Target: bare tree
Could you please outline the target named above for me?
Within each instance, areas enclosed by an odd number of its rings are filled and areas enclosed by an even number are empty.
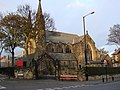
[[[36,38],[37,34],[34,28],[35,26],[35,20],[36,12],[33,10],[32,10],[30,6],[26,4],[27,5],[22,5],[18,6],[17,11],[18,12],[13,13],[9,13],[9,14],[3,17],[2,16],[1,14],[0,18],[1,16],[0,21],[0,37],[4,37],[2,36],[3,32],[5,36],[4,39],[0,39],[2,40],[1,45],[2,49],[4,48],[5,50],[10,52],[12,55],[12,63],[14,67],[14,51],[16,47],[21,47],[25,49],[27,57],[28,57],[28,49],[31,37],[32,38]],[[50,14],[44,13],[45,25],[46,30],[51,30],[51,31],[55,30],[55,25],[54,21],[50,16]],[[29,59],[27,58],[26,58],[27,60]]]
[[[3,51],[4,47],[4,39],[6,36],[7,35],[3,34],[4,33],[0,31],[0,68],[1,66],[1,55]]]
[[[0,57],[1,59],[1,55],[3,51],[4,47],[4,40],[6,36],[3,32],[2,33],[0,29]]]
[[[118,24],[114,25],[112,28],[111,26],[109,32],[110,30],[110,34],[108,36],[108,44],[111,45],[116,45],[120,46],[120,24]]]
[[[23,21],[19,15],[17,14],[10,13],[4,17],[0,20],[0,31],[2,34],[1,45],[2,51],[4,47],[5,51],[11,53],[12,57],[12,66],[14,66],[14,51],[17,46],[19,46],[21,38],[20,36],[19,38],[19,33],[18,33],[20,30],[22,26],[21,23]]]
[[[33,47],[29,47],[30,42],[31,43],[30,39],[32,38],[32,39],[36,40],[36,36],[38,35],[38,31],[35,31],[38,29],[35,29],[36,14],[36,11],[31,9],[30,5],[24,4],[26,5],[22,5],[18,6],[17,13],[24,18],[24,21],[21,33],[23,37],[22,38],[23,41],[22,42],[21,47],[25,49],[26,55],[26,59],[28,62],[28,57],[29,53],[28,52],[28,48],[32,48]],[[45,25],[45,30],[53,31],[56,30],[55,25],[53,18],[50,17],[50,14],[46,13],[44,13],[43,17],[44,15]]]
[[[55,31],[56,30],[55,25],[54,19],[50,16],[50,14],[45,12],[43,16],[44,16],[45,24],[45,30],[51,31]]]
[[[34,28],[33,30],[34,26],[35,12],[33,11],[29,5],[25,4],[26,5],[22,5],[18,6],[17,12],[20,16],[24,18],[22,25],[23,23],[22,27],[23,26],[20,32],[21,32],[20,35],[22,35],[22,41],[20,47],[24,48],[26,53],[27,66],[29,64],[28,55],[29,54],[28,51],[30,40],[32,38],[36,36],[34,32],[33,34],[34,30],[33,32]]]

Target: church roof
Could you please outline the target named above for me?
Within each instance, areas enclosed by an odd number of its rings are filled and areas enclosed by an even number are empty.
[[[75,54],[69,53],[49,53],[50,56],[56,60],[77,60],[74,55]]]
[[[85,36],[79,36],[75,34],[72,34],[60,32],[50,31],[46,31],[46,41],[49,42],[50,41],[55,42],[59,43],[57,42],[68,43],[72,43],[72,44],[80,42],[84,37]]]

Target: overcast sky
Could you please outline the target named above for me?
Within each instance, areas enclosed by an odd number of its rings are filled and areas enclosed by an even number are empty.
[[[120,0],[41,0],[42,2],[42,7],[44,12],[50,13],[51,17],[55,18],[54,19],[57,30],[58,31],[62,32],[71,33],[79,35],[82,35],[83,33],[83,24],[82,20],[83,16],[93,11],[96,12],[92,15],[90,15],[85,18],[86,20],[86,31],[87,29],[89,33],[93,40],[95,41],[96,45],[97,48],[105,46],[105,45],[107,42],[107,40],[109,32],[109,28],[113,26],[115,24],[120,24]],[[2,12],[6,13],[7,11],[10,12],[16,11],[17,6],[20,5],[29,4],[33,9],[37,10],[38,2],[38,0],[0,0],[0,12]],[[112,46],[106,46],[108,50],[106,50],[110,52],[113,50]],[[116,46],[113,47],[117,48]]]

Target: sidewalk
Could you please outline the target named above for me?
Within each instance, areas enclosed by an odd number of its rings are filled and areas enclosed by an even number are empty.
[[[113,82],[120,81],[120,77],[114,77],[113,81],[112,78],[108,78],[107,82],[105,77],[104,79],[104,83],[102,79],[97,80],[99,79],[90,80],[90,79],[87,81],[83,80],[85,81],[62,81],[50,79],[40,79],[36,81],[48,81],[51,80],[49,81],[53,80],[51,81],[64,82],[78,82],[82,84],[86,84],[93,85],[98,84],[109,83]],[[25,81],[27,81],[25,80],[27,79],[18,79],[11,77],[10,76],[10,80],[8,76],[9,75],[1,75],[0,73],[0,81],[8,80],[12,81],[11,80],[15,81],[14,80],[20,81],[18,80],[23,81],[21,80]],[[28,81],[34,81],[36,80],[27,80]]]
[[[95,80],[82,81],[80,81],[84,84],[94,85],[99,84],[103,84],[115,82],[120,81],[120,77],[116,77],[112,78],[107,78],[107,81],[105,77],[103,81],[103,79]]]
[[[2,90],[7,88],[0,85],[0,89]]]
[[[101,86],[105,85],[106,86],[107,84],[111,85],[111,83],[114,83],[118,81],[118,80],[116,77],[114,81],[113,82],[110,78],[107,83],[106,81],[104,82],[101,81],[103,80],[97,80],[81,81],[61,81],[50,79],[46,79],[32,80],[18,79],[12,78],[14,79],[6,79],[0,83],[1,88],[4,87],[6,87],[6,89],[11,88],[13,88],[10,90],[18,90],[18,88],[28,88],[30,89],[20,89],[23,90],[33,90],[31,89],[30,88],[34,88],[39,87],[36,89],[32,89],[35,90],[48,90],[47,88],[51,88],[49,90],[58,90],[55,88],[62,88],[60,89],[64,90],[64,88],[68,88],[68,89],[69,90],[70,87],[71,88],[75,88],[79,87],[77,88],[84,87],[88,87],[89,89],[89,86],[98,86],[96,85],[100,86],[103,85]],[[16,89],[12,89],[15,88],[11,86],[15,86]],[[70,89],[70,90],[74,90],[72,89]]]
[[[6,79],[6,75],[4,75],[0,74],[0,81],[4,81],[2,80]]]

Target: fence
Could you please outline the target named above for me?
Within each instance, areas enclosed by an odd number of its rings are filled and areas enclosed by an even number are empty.
[[[120,67],[87,67],[87,72],[88,76],[101,75],[105,75],[107,73],[109,75],[111,75],[120,74]],[[84,73],[85,71],[85,67],[83,67]]]

